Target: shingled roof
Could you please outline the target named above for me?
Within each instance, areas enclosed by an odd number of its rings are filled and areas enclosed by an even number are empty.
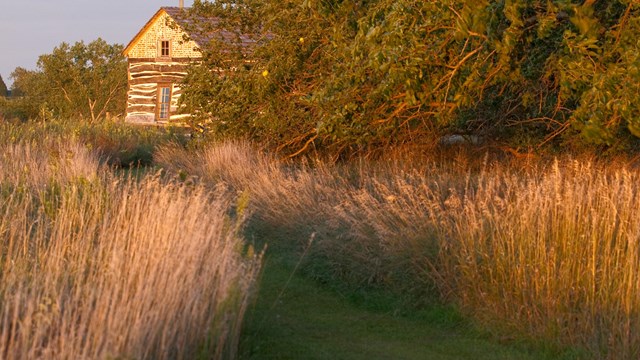
[[[129,51],[136,43],[153,23],[164,13],[168,14],[175,23],[186,33],[190,40],[193,40],[201,49],[207,46],[213,40],[225,41],[231,43],[240,40],[240,44],[244,47],[249,47],[256,42],[247,35],[240,35],[239,40],[236,33],[220,29],[219,24],[221,18],[213,17],[195,16],[187,12],[188,8],[172,7],[161,7],[129,43],[124,49],[123,54],[127,55]]]

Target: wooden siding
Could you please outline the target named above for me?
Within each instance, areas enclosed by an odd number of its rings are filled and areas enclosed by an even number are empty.
[[[186,74],[187,68],[191,61],[190,59],[173,59],[170,61],[158,63],[153,59],[129,59],[129,85],[126,121],[136,123],[156,123],[158,96],[158,89],[159,83],[162,87],[172,84],[170,112],[169,122],[178,122],[189,115],[177,114],[178,110],[178,100],[182,93],[180,86],[182,80]]]

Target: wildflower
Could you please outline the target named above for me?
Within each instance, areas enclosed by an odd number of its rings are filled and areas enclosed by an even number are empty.
[[[262,73],[262,74],[263,77],[267,77],[269,75],[269,71],[268,70],[264,70]]]

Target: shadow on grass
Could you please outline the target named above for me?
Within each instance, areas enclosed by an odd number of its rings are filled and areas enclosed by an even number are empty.
[[[254,237],[269,244],[258,296],[256,302],[248,311],[240,347],[240,359],[481,359],[572,359],[580,357],[570,353],[560,354],[518,343],[501,343],[477,331],[451,308],[441,305],[435,305],[419,310],[406,308],[399,297],[382,291],[362,289],[357,291],[337,283],[321,283],[305,275],[298,267],[300,255],[294,255],[295,234],[265,232],[254,229],[249,231],[249,238]]]

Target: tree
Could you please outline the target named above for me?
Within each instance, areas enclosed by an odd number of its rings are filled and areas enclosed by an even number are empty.
[[[52,53],[39,56],[37,70],[33,71],[17,68],[11,75],[14,80],[14,90],[16,94],[24,97],[21,104],[24,116],[32,118],[49,116],[85,119],[95,121],[105,118],[107,114],[120,115],[124,113],[126,105],[127,75],[126,64],[121,45],[109,45],[102,38],[87,44],[79,41],[73,45],[63,43],[54,49]]]
[[[185,82],[183,102],[188,112],[197,115],[191,123],[206,128],[211,135],[226,137],[233,136],[248,137],[274,147],[285,153],[293,154],[306,150],[315,144],[321,146],[340,147],[349,142],[345,137],[337,137],[324,131],[318,124],[322,115],[313,94],[333,70],[333,66],[343,55],[332,39],[335,34],[340,34],[345,40],[355,35],[355,22],[365,9],[354,2],[310,2],[303,6],[299,0],[278,1],[236,0],[223,2],[194,1],[194,23],[213,16],[220,19],[213,24],[220,30],[235,33],[236,37],[228,36],[221,40],[214,40],[204,51],[204,61],[201,66],[193,67]],[[246,49],[246,42],[253,43],[250,49]]]
[[[215,41],[205,49],[203,66],[193,69],[185,82],[185,105],[196,117],[192,122],[203,125],[213,136],[250,136],[292,155],[319,147],[335,155],[376,152],[394,146],[435,140],[444,132],[471,133],[521,146],[593,146],[623,149],[640,141],[640,46],[636,39],[640,28],[640,3],[634,0],[593,1],[548,0],[356,0],[230,0],[223,2],[195,1],[196,20],[215,15],[223,20],[216,23],[243,41]],[[256,41],[249,60],[241,50],[247,36]]]
[[[19,67],[14,70],[10,76],[13,80],[12,90],[10,99],[2,99],[2,109],[0,111],[5,118],[15,118],[24,120],[38,117],[41,106],[42,99],[36,96],[33,90],[39,87],[36,83],[39,79],[38,73],[33,71],[29,71],[23,68]],[[25,96],[27,90],[33,94],[29,97]]]
[[[6,85],[0,74],[0,97],[6,97],[7,95],[7,90],[8,90]]]

